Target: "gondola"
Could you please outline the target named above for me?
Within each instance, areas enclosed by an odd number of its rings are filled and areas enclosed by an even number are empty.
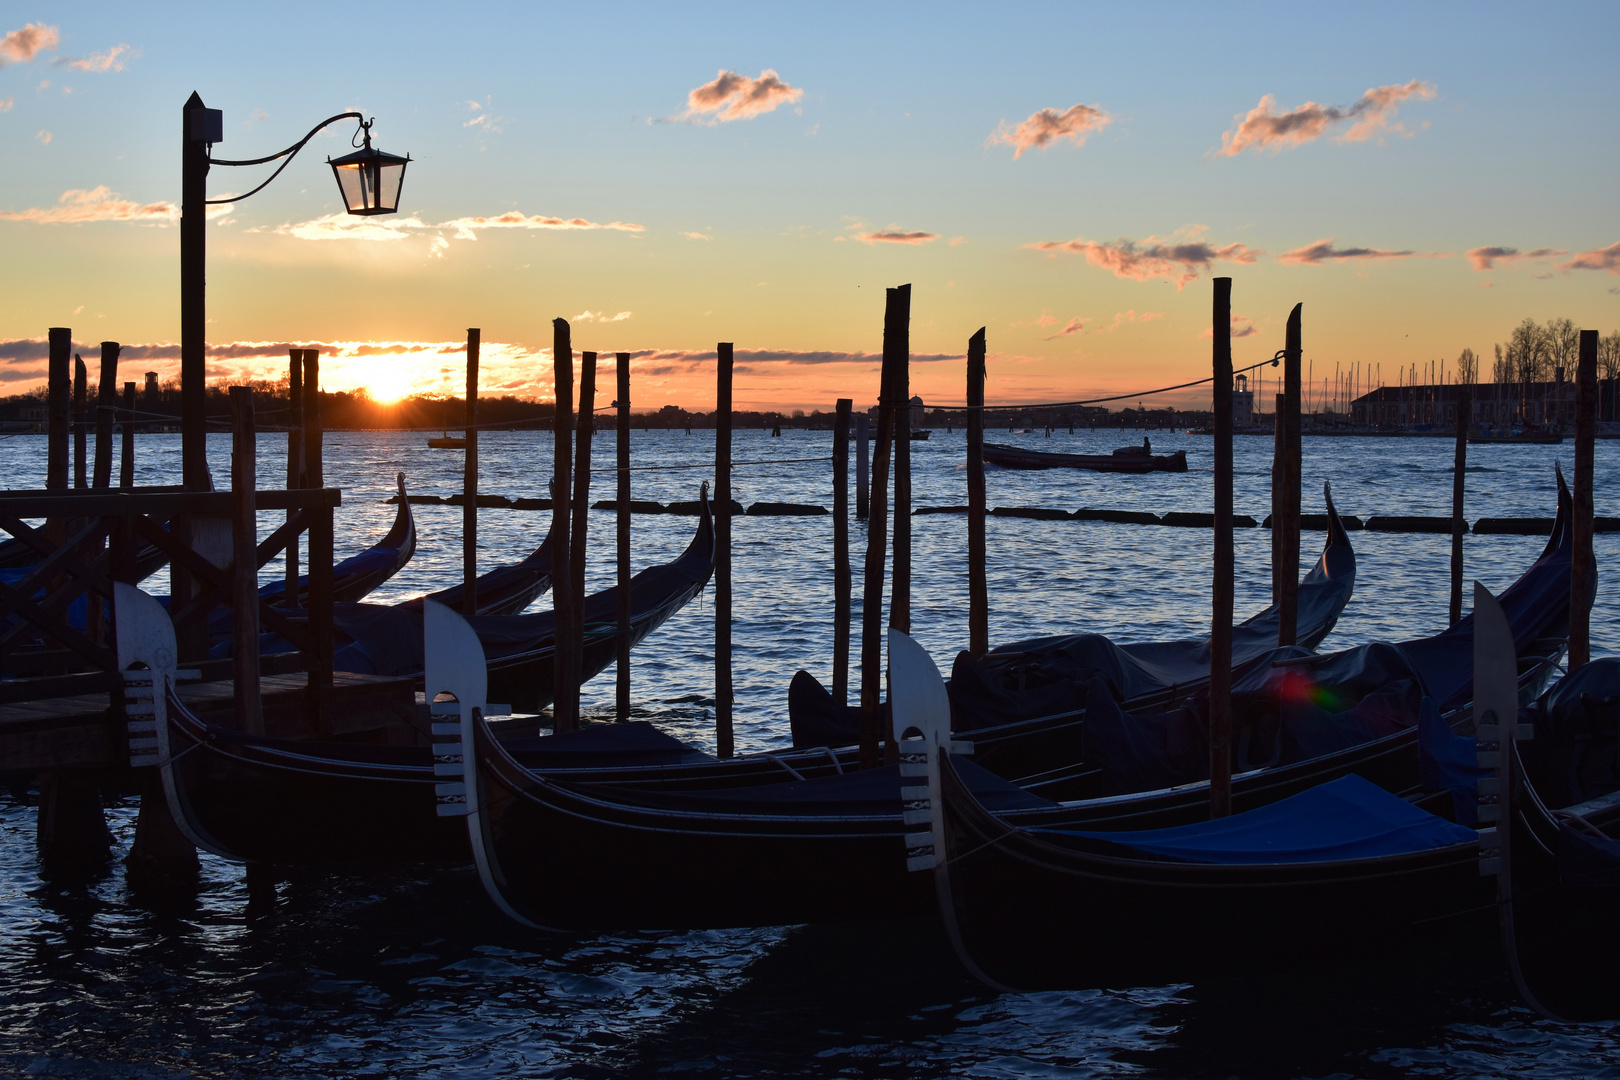
[[[360,601],[395,575],[407,564],[415,552],[417,537],[409,501],[406,495],[404,473],[396,473],[399,501],[395,519],[390,529],[380,541],[365,550],[335,563],[332,573],[334,602],[349,603]],[[260,597],[273,604],[285,606],[285,579],[278,579],[259,589]],[[309,579],[306,574],[297,580],[297,607],[307,606],[309,595]]]
[[[551,588],[553,569],[553,532],[549,530],[542,543],[521,561],[499,567],[479,576],[475,581],[475,601],[479,615],[517,615]],[[431,600],[456,610],[461,610],[465,587],[463,583],[404,602],[400,607],[419,608],[425,600]]]
[[[170,811],[197,847],[236,861],[326,865],[467,860],[465,829],[434,817],[435,756],[428,746],[397,746],[252,736],[200,720],[173,690],[173,628],[157,601],[131,586],[118,584],[116,608],[119,667],[141,666],[171,673],[160,711],[150,685],[145,689],[151,720],[137,720],[132,733],[132,764],[160,768]],[[708,769],[714,760],[641,723],[591,727],[568,735],[512,740],[513,749],[531,767],[614,776],[619,769],[633,776],[686,762]],[[705,512],[689,549],[675,563],[650,568],[632,578],[632,635],[639,642],[695,594],[707,578],[713,557],[712,526]],[[599,631],[586,647],[586,678],[602,670],[616,653],[609,621],[605,649]],[[610,589],[587,602],[587,626],[594,615],[612,619],[617,593]],[[416,633],[420,635],[425,602],[414,610]]]
[[[977,661],[966,651],[957,655],[950,686],[954,727],[979,746],[978,761],[1006,776],[1027,776],[1060,762],[1075,762],[1081,753],[1087,685],[1100,675],[1128,712],[1165,707],[1208,682],[1208,635],[1170,641],[1118,644],[1099,634],[1076,634],[1023,640],[996,647]],[[1356,573],[1356,556],[1333,503],[1330,486],[1324,485],[1327,525],[1322,555],[1300,582],[1297,595],[1296,642],[1312,649],[1331,631],[1352,596]],[[790,719],[795,747],[852,745],[859,737],[859,709],[838,710],[815,678],[801,671],[790,686]],[[1233,628],[1233,668],[1238,676],[1271,653],[1279,636],[1280,606],[1274,603]]]
[[[1070,468],[1101,472],[1136,474],[1155,472],[1187,472],[1186,450],[1155,456],[1147,447],[1129,447],[1118,449],[1107,455],[1074,454],[1031,450],[1004,444],[986,442],[983,446],[984,461],[1005,468],[1025,470],[1040,470],[1056,468]]]

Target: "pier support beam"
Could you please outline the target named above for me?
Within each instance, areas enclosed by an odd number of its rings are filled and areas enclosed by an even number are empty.
[[[572,635],[574,598],[570,571],[570,532],[573,374],[570,324],[558,317],[554,322],[554,472],[552,488],[553,516],[551,535],[553,539],[553,601],[556,644],[553,665],[553,715],[555,732],[569,732],[577,729],[578,674],[573,662],[574,650],[566,639]]]
[[[1597,394],[1597,350],[1599,334],[1597,330],[1581,330],[1577,366],[1573,508],[1574,549],[1572,566],[1568,666],[1571,671],[1591,661],[1590,619],[1596,575],[1593,535],[1593,483]]]
[[[101,345],[101,359],[97,396],[95,453],[92,484],[96,489],[105,489],[111,486],[113,425],[117,402],[117,364],[120,347],[118,342],[104,341]]]
[[[164,895],[195,890],[201,875],[198,852],[174,822],[162,790],[158,770],[146,769],[134,837],[129,854],[125,857],[126,879],[135,892]]]
[[[856,500],[855,515],[858,520],[866,520],[869,512],[870,448],[869,420],[867,411],[854,415],[854,435],[856,450]]]
[[[465,440],[463,485],[463,614],[470,617],[477,614],[476,580],[477,574],[477,499],[479,486],[477,412],[478,372],[481,329],[470,327],[467,331],[466,364]]]
[[[104,819],[100,793],[92,774],[82,770],[44,771],[38,775],[39,803],[36,825],[36,843],[42,866],[51,873],[71,877],[91,876],[106,864],[113,840]]]
[[[1452,508],[1449,619],[1450,625],[1456,625],[1462,617],[1463,575],[1463,538],[1468,526],[1464,517],[1464,506],[1466,483],[1467,438],[1472,408],[1471,387],[1465,382],[1458,386]]]
[[[848,496],[849,446],[853,399],[841,398],[836,400],[833,445],[833,548],[834,570],[834,618],[832,694],[835,703],[841,708],[847,706],[849,668],[852,573],[850,559],[849,515]]]
[[[988,651],[988,609],[986,523],[986,488],[983,451],[984,415],[984,388],[986,373],[986,330],[982,326],[970,339],[968,348],[966,401],[968,406],[967,432],[969,626],[969,652],[975,658],[982,658]]]
[[[715,628],[714,632],[716,727],[717,755],[724,759],[734,755],[732,644],[731,478],[732,438],[733,343],[718,343],[717,348],[717,389],[715,451]]]
[[[125,381],[123,391],[123,399],[119,487],[126,490],[131,489],[135,486],[135,434],[137,423],[135,419],[136,383],[132,381]]]
[[[582,673],[585,631],[583,615],[588,538],[592,437],[594,429],[596,352],[582,352],[579,388],[579,404],[575,427],[575,453],[569,573],[572,593],[576,600],[572,613],[571,645],[574,651],[574,670]],[[579,690],[577,680],[573,689],[576,716],[578,712]]]
[[[907,634],[911,633],[911,507],[909,353],[909,326],[911,303],[911,286],[907,284],[888,291],[884,332],[884,365],[893,365],[893,395],[896,402],[894,428],[894,474],[893,581],[891,589],[890,627]],[[885,742],[892,744],[893,735],[885,735]]]
[[[1302,470],[1301,378],[1302,338],[1302,304],[1295,304],[1287,321],[1284,364],[1284,421],[1283,471],[1279,503],[1273,514],[1273,530],[1278,539],[1276,550],[1281,564],[1274,569],[1280,614],[1278,646],[1296,644],[1297,628]],[[1227,350],[1230,354],[1229,335],[1221,335],[1228,341]]]
[[[1210,817],[1216,818],[1230,815],[1231,670],[1235,566],[1233,540],[1233,471],[1232,374],[1230,310],[1231,278],[1214,278],[1213,330],[1214,536],[1210,662],[1209,748],[1210,752]],[[1289,323],[1292,332],[1297,327],[1298,307]]]
[[[617,418],[616,560],[618,597],[617,616],[616,716],[620,723],[630,720],[631,698],[630,639],[632,608],[631,581],[631,542],[630,363],[630,353],[620,352],[616,354],[617,393],[615,403]]]

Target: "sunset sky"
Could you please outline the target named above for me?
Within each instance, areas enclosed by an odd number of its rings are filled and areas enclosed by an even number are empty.
[[[346,218],[325,157],[348,152],[352,121],[318,135],[275,183],[209,225],[209,375],[224,382],[283,373],[287,345],[322,345],[326,389],[368,388],[377,399],[459,389],[465,328],[483,329],[483,392],[550,398],[551,319],[571,318],[575,348],[634,352],[635,407],[713,407],[713,344],[737,343],[739,408],[829,408],[836,396],[875,400],[885,286],[913,283],[912,388],[932,403],[961,402],[966,339],[988,327],[991,401],[1046,401],[1147,388],[1207,374],[1210,278],[1233,276],[1237,362],[1270,357],[1291,304],[1303,300],[1306,351],[1316,377],[1358,362],[1384,371],[1492,348],[1521,318],[1564,316],[1607,333],[1620,327],[1620,7],[1608,3],[1279,5],[1142,4],[733,6],[6,4],[0,29],[0,394],[40,384],[47,327],[71,326],[76,343],[125,342],[122,378],[177,373],[180,109],[193,89],[226,117],[219,157],[252,158],[283,149],[323,117],[352,108],[376,116],[376,145],[412,156],[397,217]],[[214,168],[210,196],[250,190],[270,169]]]

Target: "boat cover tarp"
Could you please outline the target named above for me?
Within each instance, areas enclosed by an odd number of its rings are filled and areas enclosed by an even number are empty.
[[[397,547],[377,545],[335,563],[332,571],[334,581],[339,581],[347,577],[364,577],[389,571],[399,562],[401,549]],[[259,595],[265,598],[278,597],[285,592],[285,578],[279,578],[259,589]],[[298,580],[301,593],[309,588],[309,575],[301,575]]]
[[[712,756],[689,746],[642,720],[622,723],[590,724],[574,731],[534,737],[502,740],[502,745],[529,769],[548,769],[685,764],[713,760]]]
[[[1535,738],[1520,748],[1537,790],[1549,805],[1567,807],[1620,789],[1620,677],[1620,658],[1596,659],[1561,678],[1544,693],[1526,721],[1536,724]]]
[[[549,530],[541,545],[519,562],[503,565],[479,576],[475,582],[475,595],[481,606],[489,600],[534,588],[537,580],[542,576],[549,579],[552,573],[552,534]],[[424,599],[430,599],[458,611],[461,609],[465,586],[461,583],[406,602],[405,606],[420,607]],[[541,592],[549,586],[541,586]]]
[[[1425,789],[1432,792],[1449,791],[1452,798],[1454,815],[1459,822],[1471,826],[1478,823],[1478,780],[1494,775],[1494,770],[1480,767],[1477,762],[1478,752],[1477,741],[1474,737],[1455,734],[1441,716],[1432,698],[1425,698],[1419,720],[1420,782]]]
[[[1035,829],[1032,833],[1061,843],[1082,840],[1166,859],[1220,865],[1303,864],[1374,858],[1436,849],[1477,839],[1476,831],[1426,812],[1352,773],[1261,808],[1223,818],[1162,829],[1117,832]]]

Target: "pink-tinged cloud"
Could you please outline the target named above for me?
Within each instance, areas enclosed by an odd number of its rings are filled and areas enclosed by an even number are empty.
[[[1579,254],[1559,266],[1565,270],[1602,270],[1611,274],[1620,275],[1620,241],[1603,248]]]
[[[1491,246],[1472,249],[1466,253],[1476,271],[1488,271],[1494,269],[1497,264],[1509,265],[1517,261],[1555,257],[1567,254],[1564,250],[1541,248],[1525,253],[1511,247]]]
[[[1256,335],[1261,331],[1250,320],[1247,316],[1232,314],[1230,318],[1230,337],[1237,339]],[[1212,339],[1214,335],[1212,328],[1207,328],[1199,335],[1203,339]]]
[[[685,113],[672,119],[716,123],[748,119],[773,111],[781,105],[797,102],[803,97],[803,90],[786,84],[773,69],[764,69],[758,78],[751,78],[729,70],[721,70],[715,79],[690,91]]]
[[[1142,281],[1157,279],[1174,279],[1179,290],[1198,278],[1200,272],[1210,270],[1216,261],[1246,264],[1254,263],[1260,253],[1239,242],[1217,247],[1195,237],[1202,227],[1187,230],[1191,235],[1179,241],[1163,240],[1151,236],[1140,243],[1122,238],[1111,243],[1083,240],[1037,242],[1024,245],[1026,249],[1083,254],[1090,263],[1111,271],[1118,277]]]
[[[881,243],[892,243],[910,245],[920,245],[929,243],[939,238],[938,234],[922,231],[902,231],[892,228],[858,234],[855,238],[872,246]]]
[[[1039,110],[1014,127],[1004,121],[989,138],[986,145],[1003,144],[1015,147],[1014,160],[1018,159],[1027,150],[1033,148],[1045,149],[1055,141],[1066,140],[1081,147],[1089,135],[1106,127],[1114,118],[1096,106],[1076,104],[1061,112],[1051,108]]]
[[[58,27],[35,23],[30,23],[20,29],[8,32],[0,42],[0,66],[13,62],[27,62],[32,60],[42,51],[56,49],[59,43]]]
[[[457,239],[476,239],[475,231],[485,229],[591,230],[606,230],[638,233],[644,231],[643,225],[618,221],[600,223],[577,217],[569,219],[542,215],[525,215],[516,210],[493,217],[465,217],[451,220],[432,227],[457,230]]]
[[[632,317],[632,311],[623,311],[610,315],[605,312],[592,312],[587,309],[571,318],[570,322],[593,322],[608,323],[624,321]]]
[[[90,190],[76,189],[66,191],[55,206],[30,209],[18,212],[0,212],[0,220],[21,221],[44,224],[102,222],[110,221],[167,224],[179,221],[179,207],[172,202],[162,201],[143,204],[123,198],[103,185]]]
[[[1396,251],[1362,247],[1340,248],[1335,247],[1335,238],[1327,238],[1278,256],[1279,261],[1302,265],[1317,265],[1331,261],[1364,260],[1381,260],[1420,257],[1420,253],[1409,250]]]
[[[1337,140],[1343,142],[1365,141],[1383,132],[1406,133],[1402,126],[1393,122],[1401,103],[1412,98],[1430,100],[1436,96],[1437,89],[1431,84],[1414,79],[1407,84],[1392,84],[1367,90],[1361,98],[1347,108],[1309,102],[1281,113],[1274,112],[1275,98],[1270,94],[1263,95],[1256,107],[1240,118],[1236,129],[1223,133],[1221,156],[1235,156],[1247,149],[1279,151],[1284,147],[1297,146],[1314,141],[1335,127],[1347,123],[1351,125]]]
[[[0,99],[0,113],[10,112],[16,102],[14,97]]]
[[[1058,339],[1079,333],[1085,329],[1086,319],[1082,317],[1075,317],[1070,320],[1061,330],[1043,339],[1049,341]]]
[[[448,244],[443,232],[450,231],[457,240],[476,240],[478,231],[489,229],[513,229],[555,231],[583,231],[600,230],[641,233],[645,226],[619,221],[600,223],[577,217],[569,219],[542,215],[525,215],[517,210],[491,217],[469,216],[438,223],[429,223],[415,216],[402,218],[355,217],[340,212],[307,221],[279,226],[275,232],[304,240],[354,240],[380,242],[396,241],[427,233],[436,233],[432,240],[433,254],[440,254]]]
[[[140,52],[127,44],[121,43],[106,51],[81,58],[69,57],[61,57],[53,62],[53,66],[94,73],[121,72],[126,69],[127,62],[139,56]]]
[[[1101,328],[1100,332],[1111,333],[1128,322],[1147,322],[1165,318],[1167,313],[1150,311],[1139,313],[1132,309],[1127,311],[1116,313],[1111,324]]]

